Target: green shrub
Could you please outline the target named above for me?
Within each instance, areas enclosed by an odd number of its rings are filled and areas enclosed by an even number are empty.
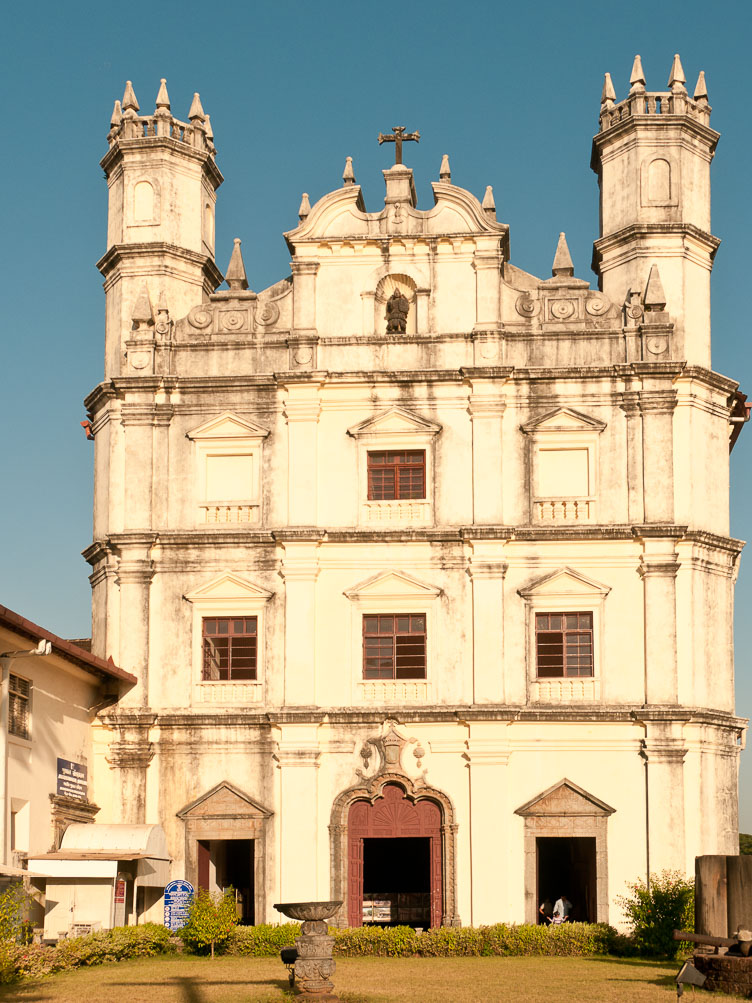
[[[740,854],[752,854],[752,834],[740,833],[739,836],[739,842]]]
[[[500,924],[485,927],[437,928],[418,932],[410,927],[402,926],[387,928],[368,926],[357,928],[330,928],[329,932],[334,938],[334,955],[340,957],[441,957],[545,955],[550,956],[582,956],[613,953],[628,953],[628,941],[607,925],[570,923],[557,926],[512,925]],[[228,953],[252,957],[277,956],[282,947],[292,946],[301,929],[297,923],[278,926],[241,927],[234,931],[227,945]]]
[[[194,896],[189,907],[187,924],[179,931],[179,936],[190,950],[202,952],[209,946],[212,959],[215,954],[215,948],[223,949],[228,942],[238,921],[234,891],[230,887],[223,893],[213,893],[201,888]]]
[[[17,882],[10,885],[0,893],[0,942],[14,942],[22,939],[23,930],[31,899],[21,882]]]
[[[682,948],[681,943],[673,940],[673,929],[694,930],[694,881],[685,877],[681,872],[665,870],[658,875],[651,875],[649,888],[642,879],[628,885],[629,894],[616,899],[625,911],[632,930],[632,938],[636,950],[639,954],[675,958]]]

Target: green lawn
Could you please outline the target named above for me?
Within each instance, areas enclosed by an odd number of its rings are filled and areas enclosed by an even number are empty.
[[[338,959],[335,977],[336,990],[345,1003],[515,1003],[549,1003],[553,1000],[569,999],[582,1003],[670,1003],[677,998],[673,978],[680,965],[621,959],[529,958],[492,958],[440,959]],[[59,975],[41,981],[0,988],[0,1001],[95,1003],[268,1003],[289,999],[285,969],[277,959],[216,958],[172,957],[129,961]],[[690,987],[684,992],[687,1003],[694,998]],[[693,995],[700,1002],[706,995],[699,991]]]

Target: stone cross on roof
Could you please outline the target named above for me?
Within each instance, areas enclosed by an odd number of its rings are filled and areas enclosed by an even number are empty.
[[[379,133],[378,140],[380,146],[385,142],[395,142],[395,165],[400,165],[403,163],[402,158],[402,145],[403,141],[412,141],[419,142],[420,137],[420,133],[416,131],[412,133],[406,133],[404,126],[392,127],[393,136]]]

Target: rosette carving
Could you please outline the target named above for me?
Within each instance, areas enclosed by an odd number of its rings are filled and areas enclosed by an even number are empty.
[[[248,325],[248,315],[245,311],[231,310],[223,311],[220,315],[221,324],[224,330],[231,331],[239,331]]]
[[[588,314],[597,317],[604,315],[609,310],[609,304],[605,297],[599,296],[593,296],[586,299],[585,304],[585,308]]]
[[[200,330],[205,329],[211,325],[212,321],[212,312],[203,306],[198,306],[191,309],[187,316],[188,323],[193,327]]]
[[[575,303],[571,300],[554,300],[550,305],[550,312],[552,317],[557,320],[562,321],[569,319],[575,314]]]
[[[526,318],[531,318],[537,315],[540,311],[540,302],[532,297],[529,293],[524,293],[516,299],[515,308],[520,315]]]
[[[272,302],[267,302],[260,305],[257,310],[255,319],[257,323],[263,326],[270,326],[277,322],[280,315],[280,311],[278,305]]]

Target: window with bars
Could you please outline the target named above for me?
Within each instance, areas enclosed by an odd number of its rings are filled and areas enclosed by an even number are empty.
[[[368,451],[367,456],[368,480],[368,500],[426,499],[425,483],[425,475],[426,459],[425,450],[394,450],[392,451]]]
[[[426,614],[382,615],[363,615],[363,679],[426,679]]]
[[[536,613],[535,617],[537,678],[593,677],[594,672],[593,651],[593,614],[589,612],[576,612],[572,613]]]
[[[203,618],[203,652],[202,681],[257,680],[257,617],[240,617],[220,618]]]
[[[30,701],[31,681],[11,673],[9,677],[9,711],[8,730],[10,734],[25,739],[30,739]]]

